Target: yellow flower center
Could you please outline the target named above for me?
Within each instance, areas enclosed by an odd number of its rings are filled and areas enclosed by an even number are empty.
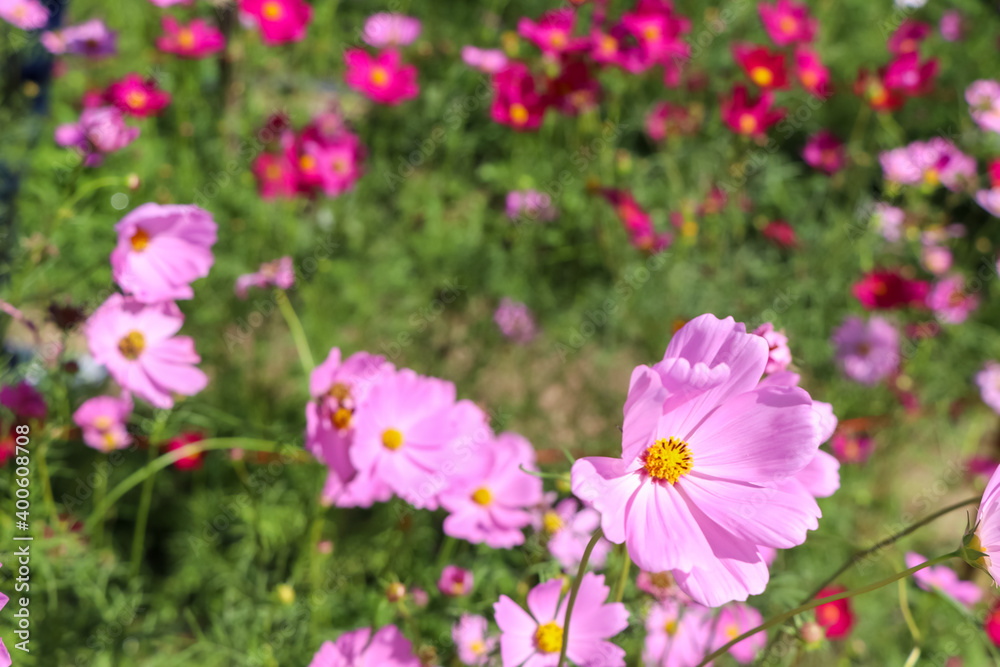
[[[784,33],[789,34],[794,33],[797,29],[797,21],[793,17],[789,16],[784,16],[779,22],[779,27]]]
[[[601,49],[605,54],[613,54],[617,52],[618,48],[618,40],[608,34],[601,37],[600,45]]]
[[[550,511],[551,512],[546,512],[543,518],[543,526],[546,533],[554,534],[564,526],[564,523],[560,517],[554,512]]]
[[[398,429],[391,428],[384,431],[382,435],[382,443],[386,448],[394,451],[400,448],[403,444],[403,435]]]
[[[119,341],[118,348],[121,353],[126,359],[133,360],[137,359],[144,349],[145,345],[144,335],[140,331],[133,330]]]
[[[130,108],[137,109],[143,107],[147,101],[148,96],[144,91],[138,90],[133,90],[128,93],[125,99],[126,103]]]
[[[342,401],[350,396],[350,390],[349,386],[343,383],[334,383],[328,393],[332,397],[340,401]]]
[[[179,33],[177,38],[178,42],[182,47],[190,49],[195,45],[195,39],[191,29],[184,28]]]
[[[662,33],[659,27],[655,25],[650,25],[642,30],[643,37],[648,41],[652,42],[657,41],[661,38]]]
[[[523,104],[515,103],[509,108],[509,114],[512,121],[517,125],[524,125],[529,119],[530,114],[527,109]]]
[[[482,506],[488,505],[492,499],[492,494],[487,488],[481,487],[472,494],[473,501]]]
[[[817,73],[811,69],[805,69],[800,74],[800,79],[804,87],[811,89],[817,86],[819,82],[819,77]]]
[[[335,411],[331,417],[332,424],[338,429],[342,430],[348,428],[350,424],[352,413],[349,409],[344,408],[340,408]]]
[[[265,173],[265,177],[269,180],[278,180],[282,176],[282,172],[280,167],[275,164],[271,164],[266,167]]]
[[[148,245],[150,237],[146,231],[138,227],[136,231],[132,236],[130,240],[132,246],[135,251],[140,252],[144,250]]]
[[[562,31],[553,31],[551,34],[549,39],[550,43],[553,47],[560,48],[564,46],[567,42],[567,38],[566,34]]]
[[[677,629],[677,623],[676,619],[671,619],[666,622],[664,628],[665,632],[670,636],[672,636],[676,633]]]
[[[751,79],[758,85],[762,87],[770,86],[774,81],[774,76],[771,70],[763,66],[758,66],[751,69],[750,74]]]
[[[540,652],[547,653],[556,653],[561,650],[563,638],[563,629],[554,622],[550,622],[538,627],[535,634],[535,640],[536,646]]]
[[[94,427],[101,431],[105,431],[111,428],[113,422],[112,418],[105,415],[101,415],[94,420]]]
[[[371,83],[377,87],[385,87],[389,81],[389,76],[388,72],[385,68],[378,66],[371,69],[370,76]]]
[[[933,186],[937,186],[940,182],[940,174],[935,168],[931,168],[926,170],[924,174],[924,180],[926,184]]]
[[[730,624],[726,627],[725,632],[727,638],[731,640],[734,639],[741,634],[738,626],[734,624]]]
[[[273,21],[279,19],[283,13],[283,8],[279,2],[272,1],[270,2],[266,2],[262,5],[261,12],[263,17]]]
[[[476,655],[482,655],[485,651],[485,645],[482,641],[476,640],[471,643],[469,647],[472,653]]]
[[[116,444],[115,435],[110,431],[103,434],[103,443],[104,449],[109,451],[116,448]]]
[[[315,168],[316,164],[315,158],[310,155],[302,155],[299,159],[299,163],[301,168],[306,171],[309,171]]]
[[[688,443],[680,440],[674,436],[667,439],[659,439],[651,446],[647,450],[643,456],[645,469],[649,476],[655,479],[665,480],[672,484],[676,483],[681,476],[691,472],[693,465],[693,460]]]
[[[752,114],[744,113],[739,117],[739,127],[741,132],[745,134],[751,134],[757,131],[758,123],[756,119]]]
[[[465,586],[463,582],[459,581],[452,582],[451,589],[454,595],[462,595],[465,590]]]

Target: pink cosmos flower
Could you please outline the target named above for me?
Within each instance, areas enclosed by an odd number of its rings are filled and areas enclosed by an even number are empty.
[[[605,188],[601,190],[602,196],[615,207],[615,211],[623,225],[632,245],[639,249],[652,253],[659,252],[671,244],[673,237],[670,233],[656,233],[651,216],[639,205],[630,191]]]
[[[672,573],[668,571],[656,573],[652,573],[642,570],[636,578],[636,585],[639,590],[648,594],[661,602],[672,600],[686,606],[690,605],[697,606],[691,598],[678,587]]]
[[[482,616],[467,614],[463,614],[452,630],[452,639],[456,646],[459,659],[463,664],[476,667],[487,665],[490,655],[496,648],[499,638],[487,635],[488,627],[488,621]]]
[[[315,140],[304,133],[297,145],[299,152],[295,163],[298,167],[297,178],[299,188],[307,191],[319,187],[327,197],[336,197],[352,189],[362,174],[362,162],[366,152],[358,136],[346,130],[342,130],[331,137],[325,137]]]
[[[48,10],[38,0],[0,0],[0,18],[24,30],[36,30],[45,26],[49,18]]]
[[[514,301],[504,296],[494,314],[494,320],[497,326],[505,337],[522,345],[530,343],[537,335],[538,331],[534,318],[529,308],[523,303]]]
[[[47,412],[47,405],[41,393],[26,381],[22,381],[14,385],[7,385],[0,388],[0,405],[7,408],[17,416],[27,419],[45,419]]]
[[[735,42],[732,47],[732,51],[734,59],[740,67],[755,84],[763,89],[783,89],[788,87],[785,54],[780,52],[772,52],[764,46]]]
[[[159,408],[169,408],[173,406],[172,394],[191,396],[201,391],[208,383],[208,377],[195,366],[201,361],[190,337],[175,335],[183,323],[183,316],[173,303],[146,305],[114,293],[91,315],[84,328],[91,354],[96,362],[105,366],[118,384]]]
[[[73,421],[82,428],[84,441],[87,445],[99,451],[110,451],[128,446],[132,440],[126,429],[126,423],[133,410],[133,403],[129,394],[125,392],[121,397],[101,396],[92,398],[84,402],[73,415]]]
[[[979,552],[984,555],[977,557],[971,554],[966,553],[966,559],[974,565],[987,571],[995,582],[1000,581],[1000,469],[998,469],[987,482],[982,500],[978,509],[974,535],[963,539],[963,544],[966,548]]]
[[[443,570],[437,585],[441,593],[449,597],[457,597],[469,595],[472,591],[473,587],[474,579],[472,571],[463,569],[453,565],[446,565]]]
[[[662,65],[664,69],[664,85],[670,87],[677,86],[680,81],[680,63],[688,59],[690,55],[690,45],[683,40],[683,35],[691,30],[691,21],[687,18],[675,13],[672,3],[659,0],[640,0],[632,11],[622,15],[619,26],[625,33],[619,33],[619,40],[629,34],[639,45],[638,51],[625,46],[619,63],[628,71],[642,71],[656,64]],[[612,35],[616,34],[613,28]]]
[[[176,5],[190,5],[195,0],[150,0],[151,3],[160,8],[164,8]]]
[[[328,641],[323,644],[310,663],[308,667],[342,667],[349,666],[370,667],[421,667],[420,661],[413,653],[412,645],[395,625],[389,625],[381,628],[373,634],[371,628],[363,628],[343,634],[334,642]]]
[[[94,19],[83,23],[54,31],[46,31],[41,35],[40,40],[47,50],[56,55],[68,54],[79,55],[94,59],[102,58],[114,55],[117,50],[117,33],[109,29],[104,22],[99,19]]]
[[[526,667],[555,667],[558,662],[564,632],[568,631],[567,659],[572,663],[592,667],[624,667],[625,651],[607,640],[625,629],[628,624],[629,613],[622,603],[606,603],[610,590],[604,583],[604,576],[586,573],[581,580],[569,627],[564,627],[568,597],[562,597],[563,579],[554,579],[535,586],[527,595],[527,612],[504,594],[494,606],[496,621],[501,631],[500,643],[503,665],[522,665]]]
[[[407,46],[416,40],[421,31],[421,23],[418,19],[397,13],[380,12],[369,17],[365,23],[362,38],[367,44],[377,48]]]
[[[382,50],[375,58],[362,49],[349,49],[344,56],[348,68],[345,78],[348,85],[374,101],[382,104],[395,105],[416,97],[419,91],[416,68],[411,65],[403,65],[399,52],[393,49]]]
[[[515,220],[522,216],[534,221],[548,222],[555,219],[558,215],[558,211],[553,205],[551,197],[546,193],[531,189],[526,190],[509,192],[506,199],[506,213],[511,220]]]
[[[874,450],[874,439],[864,434],[845,432],[836,434],[832,441],[831,447],[838,461],[851,464],[861,464],[867,462]]]
[[[720,648],[731,640],[763,623],[763,618],[759,611],[747,605],[739,603],[732,603],[720,608],[712,650]],[[752,663],[759,652],[767,642],[766,632],[759,632],[731,647],[728,652],[737,662],[745,664]]]
[[[515,477],[508,465],[527,462],[522,458],[510,461],[507,448],[498,447],[492,452],[470,452],[487,439],[490,431],[485,414],[470,401],[456,401],[454,384],[443,380],[421,376],[408,368],[387,375],[372,387],[365,410],[358,411],[353,442],[349,451],[350,462],[357,469],[388,485],[396,494],[418,509],[436,509],[441,491],[455,491],[459,482],[479,481],[465,475],[465,471],[456,467],[456,460],[473,458],[470,464],[480,468],[476,473],[491,475],[490,484],[513,483]],[[506,497],[491,497],[478,505],[485,510],[517,501]],[[462,520],[450,517],[452,527],[458,523],[469,529],[474,517],[463,515]],[[445,530],[455,537],[446,519]],[[453,498],[451,508],[460,505],[458,499]],[[507,465],[493,466],[494,459]],[[516,471],[536,482],[540,480]],[[504,513],[503,519],[515,519]],[[474,501],[470,496],[461,500]]]
[[[443,524],[444,533],[474,543],[484,543],[493,548],[509,548],[524,543],[523,529],[533,521],[528,508],[543,502],[542,480],[524,471],[537,469],[534,449],[528,441],[514,433],[507,432],[496,435],[492,442],[481,440],[473,444],[475,449],[460,475],[455,475],[450,485],[441,492],[440,503],[449,513]]]
[[[820,443],[810,396],[800,388],[775,383],[757,387],[768,359],[768,345],[762,337],[747,333],[743,324],[703,315],[687,323],[673,337],[662,361],[652,367],[638,366],[633,373],[626,403],[621,458],[589,457],[577,460],[572,469],[572,492],[600,512],[605,536],[613,543],[626,543],[633,562],[648,571],[672,570],[680,588],[701,604],[716,606],[761,592],[769,579],[758,546],[788,548],[804,542],[808,530],[816,529],[820,512],[812,495],[801,485],[782,484],[812,462]],[[772,500],[763,506],[749,499],[764,493]]]
[[[902,23],[892,35],[887,44],[889,52],[895,55],[902,55],[917,52],[922,41],[930,34],[931,26],[925,23],[911,19],[906,19]]]
[[[936,76],[938,69],[938,59],[933,59],[920,63],[918,52],[910,52],[896,57],[886,68],[884,79],[886,86],[908,96],[919,96],[929,92],[933,84],[932,80]]]
[[[965,321],[970,313],[979,306],[979,298],[977,294],[965,292],[965,279],[960,275],[953,275],[938,282],[932,289],[927,298],[927,304],[932,310],[939,321],[950,324],[959,324]]]
[[[878,316],[872,316],[867,322],[856,316],[849,316],[839,328],[834,331],[831,341],[836,348],[836,358],[844,373],[852,380],[868,385],[873,385],[895,372],[899,366],[900,356],[899,335],[895,327],[886,320]]]
[[[322,502],[340,507],[369,507],[376,502],[386,502],[393,493],[384,482],[373,477],[370,470],[359,470],[351,463],[350,452],[353,442],[357,417],[364,414],[371,388],[395,370],[383,357],[360,352],[353,355],[342,362],[340,349],[333,348],[325,361],[314,369],[310,378],[310,393],[312,400],[306,405],[306,448],[329,467],[328,478],[322,494]]]
[[[643,654],[643,664],[649,667],[696,667],[713,649],[713,619],[709,610],[698,605],[686,607],[673,600],[665,600],[651,606],[646,619],[646,636]]]
[[[576,50],[584,46],[583,40],[573,39],[571,35],[575,19],[575,12],[570,7],[547,12],[541,16],[537,23],[529,18],[523,16],[518,23],[518,30],[519,34],[535,43],[544,53],[553,54],[559,54],[568,50]]]
[[[307,28],[312,19],[312,6],[303,0],[240,0],[240,10],[253,19],[260,29],[263,41],[266,45],[279,45],[284,43],[301,41],[305,37]]]
[[[902,91],[889,87],[885,79],[887,67],[883,67],[874,72],[870,72],[863,68],[859,70],[858,75],[853,87],[853,92],[864,99],[872,109],[879,111],[891,111],[902,107],[907,100]]]
[[[170,94],[159,89],[154,79],[143,80],[138,73],[130,73],[120,80],[109,85],[104,94],[106,100],[125,114],[137,117],[146,117],[158,115],[171,101]]]
[[[507,67],[509,61],[505,53],[499,49],[481,49],[470,45],[462,47],[461,55],[464,62],[471,67],[488,74],[494,74],[502,70]]]
[[[970,108],[970,113],[974,121],[983,129],[994,132],[1000,132],[1000,83],[993,80],[977,80],[968,86],[965,92],[965,98]]]
[[[126,125],[122,112],[114,107],[85,108],[77,123],[59,125],[55,131],[55,140],[58,145],[75,148],[84,157],[86,166],[98,166],[102,161],[105,154],[115,152],[127,146],[139,136],[140,130]]]
[[[985,477],[987,481],[1000,466],[1000,461],[990,457],[977,455],[969,458],[965,463],[967,475],[970,479],[974,479],[978,477]],[[995,387],[990,388],[996,393],[1000,393],[1000,375],[993,378]],[[994,364],[997,362],[988,362],[987,366]]]
[[[1000,415],[1000,362],[992,361],[988,361],[984,366],[977,374],[975,380],[980,389],[982,399],[984,403]]]
[[[929,567],[914,573],[913,577],[919,587],[928,591],[937,590],[944,594],[969,607],[975,606],[983,597],[983,591],[974,582],[961,580],[953,569],[945,565]],[[905,556],[906,569],[912,568],[926,561],[926,557],[914,552],[907,552]]]
[[[901,209],[882,202],[878,202],[874,207],[872,220],[876,228],[888,242],[895,242],[900,240],[902,227],[905,220],[905,212]]]
[[[298,192],[298,184],[295,167],[285,154],[276,155],[267,153],[261,153],[254,162],[252,168],[258,184],[258,191],[262,199],[268,200],[281,197],[288,198],[295,196]]]
[[[975,201],[985,210],[995,217],[1000,217],[1000,188],[993,187],[993,189],[977,191],[975,195]]]
[[[783,330],[777,332],[772,323],[768,322],[759,326],[753,333],[764,338],[768,345],[769,352],[767,363],[764,370],[764,374],[772,374],[778,372],[785,371],[792,361],[791,352],[788,346],[788,339]]]
[[[880,154],[880,160],[886,180],[897,184],[924,184],[929,187],[936,187],[940,182],[953,191],[962,189],[977,180],[977,168],[975,159],[959,150],[951,141],[938,137],[926,142],[914,142],[905,147],[894,149]]]
[[[824,65],[817,53],[805,47],[796,47],[795,56],[795,74],[804,88],[813,95],[822,99],[829,97],[832,93],[829,85],[830,77],[829,69]]]
[[[803,157],[808,165],[832,175],[843,168],[846,160],[844,145],[837,137],[827,130],[823,130],[809,138],[803,152]]]
[[[491,116],[494,121],[511,127],[520,131],[535,130],[541,125],[549,101],[537,92],[535,80],[527,66],[520,62],[512,62],[509,66],[495,74],[492,78],[494,97],[491,109]]]
[[[195,19],[186,25],[181,24],[171,16],[163,16],[162,21],[162,26],[166,34],[156,39],[156,46],[160,51],[171,53],[185,58],[200,59],[223,50],[225,46],[225,38],[221,31],[201,19]]]
[[[774,5],[763,2],[758,3],[758,11],[765,29],[772,40],[780,47],[799,42],[806,43],[813,41],[817,27],[817,21],[810,16],[807,5],[793,2],[789,0],[778,0]]]
[[[257,272],[239,276],[236,281],[235,290],[238,297],[242,299],[246,298],[249,287],[264,288],[272,285],[281,289],[288,289],[294,284],[295,276],[293,262],[291,256],[286,256],[279,259],[261,264]]]
[[[146,203],[133,210],[117,223],[118,243],[111,255],[112,272],[116,281],[123,290],[143,303],[155,303],[163,301],[193,298],[192,282],[207,275],[214,262],[211,248],[217,240],[217,226],[210,213],[195,205],[165,205]]]
[[[772,92],[763,92],[759,98],[748,97],[746,86],[736,85],[733,89],[731,95],[721,100],[721,111],[723,120],[735,133],[750,136],[764,136],[771,125],[775,124],[785,116],[786,110],[782,108],[771,110],[774,98]]]
[[[962,14],[957,10],[949,10],[943,13],[940,21],[939,28],[942,38],[946,41],[952,42],[961,40],[964,32],[964,20]]]
[[[569,497],[560,502],[551,510],[544,513],[542,517],[542,527],[549,537],[547,546],[550,552],[561,565],[564,571],[575,573],[579,566],[584,552],[593,534],[600,525],[600,516],[595,510],[585,507],[581,508],[577,500]],[[603,537],[594,547],[588,565],[595,570],[602,569],[613,546]]]

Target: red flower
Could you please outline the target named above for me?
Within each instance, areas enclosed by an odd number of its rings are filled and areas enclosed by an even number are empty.
[[[884,81],[887,87],[908,96],[917,96],[929,92],[933,85],[932,81],[938,70],[938,61],[934,58],[923,63],[919,63],[919,53],[912,52],[897,57],[888,67],[885,72]]]
[[[985,632],[994,645],[1000,647],[1000,600],[993,605],[987,615],[984,624],[984,628]]]
[[[797,246],[797,238],[794,230],[791,225],[784,221],[778,220],[769,222],[762,230],[763,235],[780,247],[785,248],[793,248]]]
[[[491,114],[494,121],[523,131],[537,129],[541,124],[547,105],[547,99],[536,91],[536,84],[534,78],[526,65],[520,62],[514,62],[493,76],[494,98]]]
[[[656,234],[650,214],[641,208],[630,191],[607,188],[602,188],[601,193],[606,200],[614,206],[633,246],[639,249],[655,253],[669,246],[673,238],[670,233]]]
[[[204,439],[203,434],[194,432],[187,432],[181,434],[167,443],[167,450],[172,452]],[[199,451],[178,459],[173,465],[179,469],[184,470],[197,470],[201,468],[203,464],[204,452]]]
[[[891,53],[895,55],[901,55],[916,52],[920,46],[920,42],[927,37],[931,29],[929,25],[915,20],[907,19],[900,26],[893,34],[888,41],[888,48]]]
[[[993,159],[988,166],[988,173],[992,189],[1000,187],[1000,159]]]
[[[600,92],[600,85],[597,79],[593,77],[587,63],[577,58],[565,58],[562,63],[560,73],[554,78],[547,80],[546,85],[546,96],[559,111],[568,115],[575,115],[582,111],[596,106]]]
[[[906,102],[901,92],[890,88],[885,81],[885,68],[871,74],[865,69],[860,70],[854,86],[854,93],[864,98],[875,111],[891,111],[899,108]]]
[[[844,599],[822,604],[815,609],[816,622],[826,629],[826,638],[831,639],[837,639],[845,637],[849,634],[855,622],[855,617],[850,608],[849,599]],[[832,586],[821,590],[815,599],[821,599],[845,592],[847,589],[841,586]]]
[[[765,91],[759,98],[748,98],[746,86],[736,85],[733,90],[731,97],[721,101],[722,120],[736,133],[751,136],[763,136],[769,127],[785,116],[785,109],[781,108],[772,110],[773,94]]]
[[[906,278],[896,271],[892,270],[877,270],[868,273],[852,287],[852,292],[865,308],[871,310],[900,308],[913,305],[922,305],[929,291],[930,285],[927,281],[911,280]]]
[[[742,43],[735,43],[732,48],[733,56],[737,63],[755,84],[764,89],[782,89],[788,87],[786,62],[784,53],[770,51],[766,47]]]

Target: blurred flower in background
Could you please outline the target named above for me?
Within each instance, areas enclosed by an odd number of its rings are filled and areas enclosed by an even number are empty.
[[[535,338],[538,332],[534,318],[529,308],[523,303],[514,301],[504,296],[494,314],[494,320],[503,335],[509,339],[521,344],[527,344]]]

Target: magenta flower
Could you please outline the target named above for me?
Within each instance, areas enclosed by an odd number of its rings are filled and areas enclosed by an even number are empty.
[[[171,16],[164,16],[162,20],[162,26],[166,34],[156,39],[156,46],[161,51],[174,54],[184,58],[200,59],[223,50],[225,46],[225,38],[221,31],[201,19],[195,19],[186,25],[180,23]]]
[[[837,433],[832,440],[831,447],[838,461],[851,464],[861,464],[867,462],[874,450],[874,440],[865,434],[851,433]]]
[[[946,41],[952,42],[961,40],[964,32],[964,20],[962,14],[957,10],[948,10],[943,13],[940,21],[939,28],[942,38]]]
[[[643,0],[637,3],[634,11],[623,14],[618,27],[624,29],[624,33],[619,33],[620,40],[629,35],[639,46],[638,52],[625,46],[620,63],[627,71],[642,71],[656,64],[664,65],[664,85],[671,87],[676,86],[680,81],[680,61],[686,60],[690,54],[690,45],[682,39],[683,35],[691,30],[691,23],[689,19],[674,12],[672,3],[658,0]],[[616,34],[614,28],[611,34]]]
[[[524,471],[537,469],[534,449],[528,441],[516,433],[505,432],[496,436],[492,441],[480,439],[465,446],[467,463],[460,475],[454,475],[449,486],[441,492],[440,503],[449,513],[443,524],[445,534],[474,543],[484,543],[493,548],[511,548],[524,542],[523,528],[532,523],[532,515],[527,509],[543,501],[542,480]],[[476,448],[471,457],[467,453],[472,446]]]
[[[188,5],[192,4],[195,0],[150,0],[151,3],[160,8],[164,8],[176,5]]]
[[[966,606],[971,607],[978,603],[983,597],[983,591],[975,582],[961,580],[953,569],[945,565],[939,565],[926,568],[915,573],[913,577],[919,587],[928,591],[936,590]],[[927,561],[925,557],[915,552],[907,552],[905,556],[905,563],[907,568],[912,568]]]
[[[965,92],[965,98],[970,108],[970,113],[974,121],[983,129],[994,132],[1000,132],[1000,83],[993,80],[977,80],[968,86]]]
[[[109,85],[104,94],[106,100],[125,114],[137,117],[146,117],[158,115],[171,101],[170,94],[159,89],[157,84],[153,79],[143,80],[138,73],[130,73],[120,80]]]
[[[200,360],[191,337],[175,335],[183,324],[183,316],[172,301],[148,306],[117,294],[113,294],[91,315],[84,328],[91,354],[97,363],[103,364],[118,384],[159,408],[169,408],[173,406],[172,394],[191,396],[201,391],[208,383],[208,377],[196,367]]]
[[[456,597],[465,596],[471,593],[473,587],[474,579],[472,571],[463,569],[453,565],[448,565],[443,568],[442,573],[437,585],[441,593],[449,597]]]
[[[547,12],[541,16],[537,23],[529,18],[523,16],[518,23],[518,33],[536,44],[544,53],[555,55],[568,51],[585,48],[586,40],[572,38],[572,34],[575,17],[575,12],[570,7]]]
[[[380,12],[371,16],[366,20],[361,38],[371,46],[378,48],[407,46],[416,40],[421,31],[421,23],[418,19],[397,13]]]
[[[768,360],[768,345],[762,337],[746,333],[744,325],[705,314],[689,322],[673,336],[662,362],[634,369],[626,402],[621,458],[589,457],[577,460],[572,469],[572,492],[600,512],[605,535],[612,543],[626,543],[632,560],[642,569],[655,572],[672,570],[680,588],[701,604],[716,606],[762,592],[769,577],[758,547],[788,548],[804,542],[807,531],[817,528],[820,510],[804,486],[778,483],[796,475],[814,459],[820,442],[811,397],[796,386],[758,385]],[[765,493],[772,500],[762,506],[751,499]]]
[[[491,116],[494,121],[511,127],[519,131],[536,130],[543,120],[548,103],[547,99],[537,92],[535,80],[527,66],[520,62],[512,62],[509,66],[495,74],[492,78],[494,97],[491,109]]]
[[[764,370],[764,374],[770,374],[786,370],[792,361],[791,352],[788,346],[788,339],[783,330],[779,331],[775,330],[772,323],[768,322],[759,326],[753,333],[764,338],[768,345],[769,353],[767,364]]]
[[[700,663],[705,656],[713,650],[712,616],[708,609],[697,605],[686,607],[673,600],[665,600],[651,606],[646,619],[646,636],[643,654],[643,664],[649,667],[694,667]]]
[[[992,409],[1000,415],[1000,363],[993,361],[988,361],[984,366],[977,374],[975,380],[980,389],[982,400]]]
[[[458,458],[469,459],[471,448],[488,439],[490,431],[485,414],[470,401],[456,401],[454,384],[443,380],[422,376],[409,369],[403,369],[387,375],[371,388],[365,410],[358,411],[353,442],[349,451],[350,461],[357,470],[366,472],[387,485],[399,496],[418,509],[437,509],[441,491],[452,491],[458,481],[468,481],[454,463]],[[492,455],[476,453],[473,463],[486,467],[507,453],[498,448]],[[496,498],[499,504],[506,504],[510,499]],[[449,523],[446,519],[445,530],[449,532]]]
[[[27,419],[45,419],[47,412],[47,405],[41,393],[26,381],[22,381],[15,385],[7,385],[0,388],[0,405],[7,408],[17,416]]]
[[[474,46],[468,45],[462,48],[461,53],[461,57],[466,64],[485,73],[494,74],[502,70],[507,67],[509,61],[505,53],[499,49],[481,49]]]
[[[745,86],[739,84],[734,87],[730,96],[721,100],[721,108],[722,120],[735,133],[748,136],[761,136],[765,135],[769,127],[783,118],[786,112],[784,108],[772,109],[774,98],[773,92],[764,92],[757,98],[749,97]]]
[[[793,2],[789,0],[778,0],[774,5],[763,2],[758,3],[758,11],[765,29],[772,40],[779,46],[785,46],[795,43],[807,43],[813,40],[817,27],[817,21],[810,16],[807,5]]]
[[[829,87],[830,74],[829,70],[822,62],[817,53],[803,46],[798,46],[795,52],[795,73],[803,87],[814,96],[824,99],[832,93]]]
[[[299,151],[297,160],[293,164],[298,164],[297,179],[299,188],[308,192],[315,188],[320,188],[327,197],[336,197],[350,190],[361,176],[365,151],[358,136],[344,129],[329,137],[320,137],[314,138],[304,133],[296,145]]]
[[[54,31],[46,31],[41,35],[40,40],[44,47],[52,53],[58,55],[66,54],[79,55],[94,59],[98,59],[114,55],[117,51],[117,33],[109,29],[104,22],[98,19],[94,19],[83,23]]]
[[[488,627],[488,621],[482,616],[467,614],[463,614],[452,630],[452,639],[457,649],[459,660],[465,665],[477,667],[487,665],[490,655],[496,648],[498,638],[487,635]]]
[[[843,168],[846,160],[844,145],[837,137],[827,130],[823,130],[809,138],[803,152],[803,157],[807,164],[828,174],[833,174]]]
[[[0,0],[0,18],[24,30],[32,30],[39,29],[45,26],[49,18],[49,14],[45,6],[36,0]]]
[[[210,213],[195,205],[165,205],[146,203],[133,210],[115,225],[119,241],[111,256],[112,273],[116,281],[124,291],[143,303],[193,298],[192,281],[207,276],[214,262],[214,256],[211,250],[217,239],[217,226]]]
[[[310,393],[312,400],[306,405],[306,448],[329,467],[328,478],[322,494],[322,502],[340,507],[369,507],[376,502],[384,502],[390,499],[392,491],[383,481],[373,478],[370,470],[359,471],[351,462],[350,453],[354,437],[356,417],[364,413],[367,400],[373,386],[396,369],[382,357],[359,352],[341,362],[341,351],[333,347],[325,361],[314,369],[310,377]]]
[[[867,322],[856,316],[849,316],[839,328],[834,331],[831,341],[836,346],[836,358],[843,371],[849,378],[862,384],[873,385],[896,371],[900,361],[899,335],[895,327],[882,317],[872,316]]]
[[[292,162],[283,154],[278,155],[261,153],[254,162],[252,168],[258,183],[258,191],[262,199],[268,200],[280,197],[290,198],[298,194],[298,182],[295,168]]]
[[[242,299],[246,298],[249,287],[264,288],[272,286],[282,289],[288,289],[294,284],[295,278],[294,268],[291,256],[286,256],[279,259],[261,264],[257,272],[248,274],[244,274],[238,277],[235,284],[235,291],[238,297]]]
[[[936,283],[927,298],[927,304],[932,310],[939,321],[950,324],[959,324],[965,321],[970,313],[979,306],[979,297],[974,293],[967,293],[965,287],[965,279],[960,275],[953,275]]]
[[[264,43],[268,45],[279,45],[284,43],[301,41],[305,37],[307,28],[312,19],[312,6],[303,0],[240,0],[240,10],[247,15],[258,25]]]
[[[59,125],[55,131],[55,140],[58,145],[77,149],[84,158],[86,166],[98,166],[102,161],[105,154],[115,152],[127,146],[139,136],[140,129],[126,126],[123,113],[114,107],[98,107],[84,109],[77,123]]]
[[[73,413],[73,420],[82,429],[84,442],[96,450],[105,452],[126,447],[133,441],[126,429],[126,423],[133,410],[133,403],[129,394],[125,393],[121,397],[99,396],[86,401]]]
[[[888,66],[885,71],[884,82],[887,87],[908,96],[918,96],[929,92],[932,86],[932,81],[938,70],[938,59],[933,59],[920,63],[919,54],[916,51],[897,56]]]
[[[534,318],[529,308],[523,303],[514,301],[504,296],[494,314],[494,320],[503,335],[507,338],[523,345],[531,342],[536,336],[538,332]]]
[[[309,667],[344,667],[350,665],[377,667],[421,667],[420,661],[413,653],[412,645],[393,624],[381,628],[373,634],[371,628],[363,628],[341,635],[335,642],[329,641],[325,642],[309,663]]]
[[[547,545],[550,552],[560,564],[565,572],[576,572],[580,564],[584,552],[593,534],[600,525],[600,514],[591,508],[581,507],[575,498],[566,498],[560,502],[551,510],[544,512],[541,518],[541,527],[549,536]],[[594,547],[589,560],[590,567],[595,570],[602,569],[613,546],[603,537]]]
[[[390,105],[396,105],[416,97],[419,91],[416,68],[411,65],[403,65],[398,51],[391,49],[382,50],[375,58],[362,49],[349,49],[344,56],[348,68],[345,78],[348,85],[378,103]]]
[[[501,656],[504,665],[532,667],[556,667],[563,639],[568,598],[562,596],[562,579],[553,579],[535,586],[527,595],[527,612],[504,594],[494,606],[496,621],[501,631]],[[572,663],[592,667],[624,667],[625,651],[607,640],[627,628],[629,613],[622,603],[606,603],[610,590],[604,583],[604,576],[587,573],[582,578],[568,629],[567,659]]]
[[[930,34],[931,26],[925,23],[910,19],[906,19],[891,36],[887,44],[889,52],[895,55],[902,55],[917,52],[921,43]]]

